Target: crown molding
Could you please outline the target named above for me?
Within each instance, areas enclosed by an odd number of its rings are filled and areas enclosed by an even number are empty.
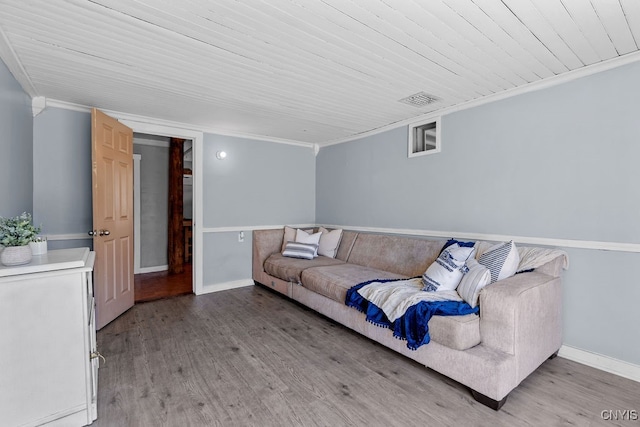
[[[433,120],[438,117],[516,96],[523,94],[548,88],[619,67],[640,61],[640,51],[631,53],[550,77],[510,89],[468,101],[408,119],[396,122],[365,132],[352,136],[322,143],[318,143],[321,148],[357,140],[418,122]]]
[[[101,111],[110,116],[122,121],[153,124],[155,125],[200,132],[232,137],[298,146],[313,149],[315,145],[312,143],[259,135],[230,132],[222,129],[207,127],[186,123],[178,122],[138,115],[100,108]],[[90,113],[92,107],[80,104],[47,98],[46,101],[46,106],[80,112]]]
[[[37,96],[32,98],[32,114],[34,118],[38,115],[45,109],[46,105],[46,98],[41,96]]]

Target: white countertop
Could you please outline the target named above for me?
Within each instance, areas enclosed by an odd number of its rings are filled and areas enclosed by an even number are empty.
[[[86,248],[77,248],[53,250],[49,250],[46,254],[33,256],[31,262],[27,264],[16,266],[5,266],[0,263],[0,277],[12,276],[14,275],[60,270],[64,269],[84,267],[89,257],[90,249]]]

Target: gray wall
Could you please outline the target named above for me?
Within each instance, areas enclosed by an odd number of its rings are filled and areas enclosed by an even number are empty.
[[[135,142],[141,139],[135,136],[134,141],[134,153],[141,155],[140,170],[140,243],[141,249],[140,268],[168,265],[168,189],[169,147],[142,145]]]
[[[4,63],[0,59],[0,128],[2,132],[0,143],[0,216],[7,217],[12,217],[24,212],[33,213],[33,119],[31,109],[31,99],[17,82]]]
[[[204,215],[202,221],[204,227],[244,227],[268,225],[310,223],[315,222],[315,158],[311,148],[206,134],[203,151],[203,175]],[[46,233],[51,234],[86,233],[92,226],[91,211],[90,114],[49,107],[35,119],[34,128],[34,189],[35,217],[42,222]],[[203,281],[205,285],[251,279],[251,231],[246,230],[244,243],[237,242],[237,232],[206,233],[203,246]],[[157,183],[165,180],[157,175],[166,169],[168,158],[152,162],[154,155],[143,150],[150,147],[140,146],[142,180],[146,165],[162,168],[149,172],[150,181]],[[166,214],[167,191],[143,190],[143,196],[156,192],[162,206],[143,214],[143,218],[148,215]],[[163,232],[142,232],[142,238],[166,238],[166,215],[164,220],[154,217],[151,223],[163,228]],[[166,249],[163,260],[145,258],[150,252],[142,250],[141,267],[166,264]],[[92,241],[49,242],[55,247],[86,246]],[[216,160],[215,153],[219,150],[226,150],[230,155],[223,161]],[[156,242],[146,246],[166,247],[166,243]]]
[[[311,148],[209,134],[205,134],[203,152],[203,204],[204,216],[202,223],[205,228],[228,227],[243,227],[273,225],[315,223],[315,157]],[[238,232],[211,232],[204,235],[204,251],[206,255],[203,281],[205,285],[251,279],[251,231],[244,231],[245,239],[243,243],[238,242]],[[223,160],[216,159],[216,151],[225,150],[229,156]]]
[[[316,198],[317,223],[479,233],[552,238],[640,243],[640,200],[638,196],[640,145],[640,78],[640,63],[635,63],[557,86],[447,115],[442,118],[442,153],[409,159],[407,155],[407,127],[401,128],[352,142],[323,148],[317,157]],[[640,264],[640,254],[579,249],[570,249],[570,269],[564,275],[565,344],[640,365],[640,348],[635,339],[640,318],[635,302],[640,300],[640,290],[632,266]]]
[[[247,225],[259,225],[313,222],[315,215],[315,159],[313,151],[306,147],[209,134],[205,134],[204,143],[204,227],[217,227]],[[227,158],[223,160],[216,159],[216,151],[227,151]]]
[[[43,235],[85,233],[92,229],[92,194],[91,185],[92,177],[91,154],[91,117],[89,113],[80,112],[48,107],[33,120],[33,163],[34,167],[33,174],[34,183],[33,190],[34,218],[43,227],[42,231]],[[87,246],[92,245],[92,239],[74,241],[74,245]],[[57,247],[64,244],[50,242]]]
[[[245,239],[243,243],[238,242],[238,232],[219,232],[205,233],[204,238],[204,253],[208,255],[205,262],[204,279],[204,284],[208,285],[231,282],[248,279],[252,277],[252,231],[244,231]]]

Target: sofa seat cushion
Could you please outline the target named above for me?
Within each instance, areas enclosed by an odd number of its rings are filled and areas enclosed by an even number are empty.
[[[279,253],[271,254],[265,261],[264,266],[265,272],[272,276],[276,277],[285,281],[296,283],[300,283],[301,279],[301,275],[304,270],[312,267],[327,266],[329,265],[344,264],[344,261],[339,260],[322,256],[318,256],[311,260],[286,257]]]
[[[345,304],[346,293],[349,288],[363,282],[379,279],[401,279],[407,277],[398,274],[375,269],[373,268],[348,263],[339,265],[311,268],[302,272],[302,285],[308,289],[342,304]]]
[[[480,317],[476,314],[470,314],[462,316],[442,316],[436,315],[431,318],[428,323],[431,340],[437,343],[455,350],[466,350],[480,344],[481,340],[480,335]]]
[[[331,299],[341,304],[345,303],[347,289],[360,283],[378,279],[403,279],[408,277],[372,268],[346,263],[346,264],[308,268],[302,272],[302,286],[309,290]],[[461,316],[433,316],[429,322],[429,331],[432,341],[456,350],[466,350],[480,343],[479,316],[475,314]]]

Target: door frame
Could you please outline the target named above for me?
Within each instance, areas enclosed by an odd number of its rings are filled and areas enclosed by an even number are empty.
[[[142,159],[142,155],[133,153],[134,169],[134,193],[133,191],[134,199],[134,275],[140,273],[140,259],[141,255],[140,248],[140,240],[141,236],[140,227],[140,217],[141,213],[140,198],[140,164]],[[135,133],[134,135],[134,144],[135,142]]]
[[[119,119],[120,122],[132,129],[134,133],[142,133],[161,136],[188,139],[193,140],[193,165],[192,169],[193,183],[193,252],[192,262],[193,278],[192,289],[195,295],[199,295],[203,293],[203,226],[202,222],[203,214],[203,152],[204,134],[202,132],[152,123],[125,119]],[[116,114],[114,117],[118,118]]]

